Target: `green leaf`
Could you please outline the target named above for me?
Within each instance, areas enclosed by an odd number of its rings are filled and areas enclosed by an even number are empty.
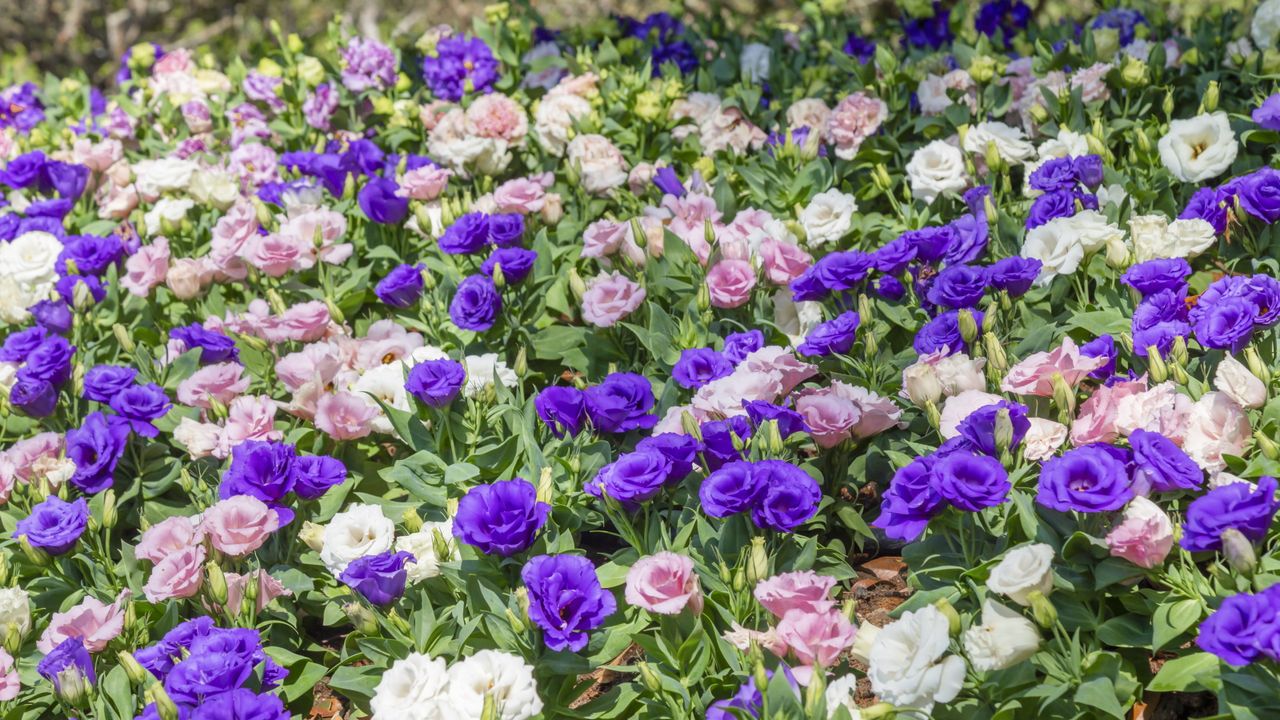
[[[1148,684],[1148,690],[1155,692],[1191,692],[1203,690],[1215,690],[1221,687],[1220,675],[1221,661],[1210,653],[1200,652],[1167,661]]]
[[[1112,717],[1124,718],[1124,709],[1117,700],[1115,688],[1111,679],[1103,677],[1095,677],[1082,683],[1077,689],[1074,695],[1074,701],[1095,708]]]
[[[1201,619],[1201,606],[1198,600],[1184,599],[1173,603],[1160,604],[1153,615],[1153,629],[1152,650],[1157,651],[1165,647],[1196,624]]]

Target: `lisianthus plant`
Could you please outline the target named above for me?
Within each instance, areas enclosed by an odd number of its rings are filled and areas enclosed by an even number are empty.
[[[1280,0],[1247,8],[1142,2],[1086,14],[1066,3],[990,0],[979,3],[911,2],[856,18],[834,2],[804,4],[795,16],[748,24],[713,15],[659,13],[548,29],[533,12],[492,5],[467,28],[434,27],[406,45],[352,34],[336,21],[325,38],[274,33],[247,58],[148,43],[129,50],[111,87],[91,87],[85,76],[15,82],[0,93],[0,716],[175,719],[842,718],[1275,717],[1280,711],[1279,399],[1274,397],[1279,324],[1280,96]]]

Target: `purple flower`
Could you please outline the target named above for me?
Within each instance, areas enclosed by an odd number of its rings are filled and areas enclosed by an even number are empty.
[[[730,375],[733,371],[733,363],[721,353],[708,348],[684,349],[671,372],[673,380],[683,387],[692,389],[701,387],[714,380]]]
[[[1035,280],[1039,275],[1043,264],[1039,259],[1013,256],[998,261],[987,268],[987,278],[991,285],[997,289],[1006,291],[1011,297],[1017,297],[1026,293],[1032,286]]]
[[[1228,214],[1227,206],[1229,199],[1228,195],[1217,189],[1205,187],[1196,191],[1180,215],[1178,219],[1202,219],[1214,226],[1215,234],[1222,235],[1226,229]]]
[[[684,197],[687,192],[678,175],[673,168],[664,166],[660,168],[655,172],[652,182],[662,193],[672,195],[676,197]]]
[[[198,706],[193,709],[187,720],[288,720],[291,716],[280,698],[269,694],[259,694],[248,688],[239,688],[234,690],[207,698]]]
[[[49,161],[43,166],[39,182],[40,189],[45,192],[52,192],[65,199],[76,200],[83,194],[90,174],[88,167],[78,164],[73,164],[56,161]]]
[[[1030,7],[1021,0],[986,0],[979,9],[975,17],[975,29],[989,37],[995,36],[998,31],[1003,30],[1007,37],[1011,38],[1016,30],[1025,28],[1030,18],[1031,12]]]
[[[414,561],[414,557],[411,553],[403,551],[394,552],[388,551],[378,554],[360,557],[352,561],[341,574],[338,579],[356,591],[374,605],[383,606],[392,604],[403,595],[407,578],[406,563]]]
[[[393,180],[381,177],[371,177],[361,189],[357,197],[358,204],[365,216],[374,222],[381,224],[396,225],[403,221],[408,212],[408,199],[397,194],[400,186]]]
[[[0,170],[0,183],[15,189],[23,189],[35,183],[40,179],[44,166],[50,161],[41,150],[34,150],[18,156],[9,161],[4,170]],[[4,104],[0,101],[0,112],[3,112]],[[3,127],[2,116],[0,114],[0,127]]]
[[[367,38],[353,37],[340,52],[342,64],[342,80],[344,85],[355,94],[369,89],[384,90],[393,86],[396,81],[396,59],[392,50],[376,40]]]
[[[1087,445],[1066,452],[1061,456],[1049,459],[1042,464],[1036,501],[1043,506],[1060,511],[1099,512],[1120,510],[1134,495],[1125,465],[1110,452],[1097,445]]]
[[[535,399],[535,409],[539,417],[552,433],[558,437],[575,436],[581,431],[587,419],[584,393],[577,388],[564,386],[551,386],[543,389]]]
[[[542,555],[531,558],[520,573],[528,592],[530,619],[542,629],[547,647],[554,651],[579,651],[587,646],[588,632],[602,625],[607,617],[616,611],[616,602],[612,594],[602,589],[591,561],[581,556],[563,555]]]
[[[311,500],[320,498],[332,487],[342,484],[347,479],[347,470],[343,462],[336,458],[324,455],[296,457],[291,466],[291,474],[293,478],[293,490],[299,498]]]
[[[974,262],[984,254],[989,238],[989,230],[986,215],[969,213],[961,216],[949,223],[953,240],[943,257],[944,262],[949,265],[956,265]]]
[[[997,421],[1002,411],[1008,416],[1011,432],[1008,449],[1017,449],[1030,427],[1027,406],[1004,400],[976,409],[962,420],[957,429],[961,436],[972,450],[993,457],[998,456],[995,434]]]
[[[302,107],[305,119],[308,125],[315,129],[325,132],[331,131],[331,119],[340,104],[338,94],[329,83],[320,83],[304,101]]]
[[[935,263],[942,259],[955,241],[955,230],[948,225],[935,227],[928,227],[905,232],[901,237],[906,238],[908,243],[915,248],[917,256],[920,260],[926,263]]]
[[[952,452],[939,459],[932,467],[933,487],[940,496],[959,509],[974,512],[1004,503],[1011,488],[1007,472],[998,460],[990,456],[964,452]]]
[[[9,400],[12,406],[28,417],[37,418],[47,417],[53,413],[57,406],[58,394],[58,389],[45,380],[32,377],[18,377],[9,391]]]
[[[520,478],[471,487],[460,500],[454,519],[454,535],[485,553],[510,556],[528,549],[533,543],[539,530],[545,522],[550,509],[549,504],[537,500],[537,492],[532,483]]]
[[[500,213],[488,216],[487,224],[489,240],[495,245],[502,248],[518,247],[522,245],[522,240],[525,226],[523,216],[517,213]]]
[[[471,254],[479,252],[490,243],[489,216],[479,212],[471,212],[463,215],[447,228],[438,240],[438,245],[441,251],[450,254]]]
[[[153,382],[145,385],[132,385],[114,395],[109,402],[109,406],[120,416],[128,421],[129,427],[141,437],[155,438],[160,432],[150,422],[167,414],[172,405],[163,388]]]
[[[943,509],[945,500],[934,487],[932,473],[939,457],[935,455],[917,457],[896,472],[882,498],[879,516],[872,522],[873,526],[882,529],[888,537],[909,542],[916,540],[924,531],[930,519]]]
[[[1265,167],[1232,181],[1232,185],[1241,207],[1249,214],[1270,225],[1280,219],[1280,172],[1270,167]]]
[[[1254,303],[1243,297],[1226,297],[1213,302],[1205,303],[1194,324],[1195,335],[1198,342],[1207,348],[1220,349],[1228,349],[1234,353],[1240,353],[1252,338],[1258,309]]]
[[[1045,224],[1054,219],[1073,216],[1076,211],[1075,201],[1077,197],[1073,190],[1057,190],[1042,194],[1033,201],[1026,222],[1026,228],[1029,230]]]
[[[790,284],[794,299],[798,301],[821,300],[831,293],[852,289],[864,280],[874,265],[874,256],[858,251],[831,252],[821,258]]]
[[[76,297],[78,288],[83,285],[86,291],[85,296],[95,302],[101,302],[106,296],[106,285],[99,277],[91,275],[65,275],[55,282],[55,288],[61,298],[70,305],[77,302]]]
[[[1191,275],[1192,269],[1185,259],[1178,258],[1171,259],[1155,259],[1133,265],[1123,274],[1121,280],[1144,296],[1165,290],[1179,291],[1186,287],[1186,278]]]
[[[71,377],[71,361],[76,349],[62,336],[51,336],[46,338],[24,358],[25,363],[18,373],[19,378],[34,378],[42,380],[59,387]]]
[[[0,348],[0,362],[24,363],[28,355],[46,339],[49,335],[48,331],[41,327],[33,327],[8,334]]]
[[[455,399],[466,379],[466,369],[458,362],[448,359],[424,360],[413,366],[406,379],[405,389],[426,405],[439,408],[447,406]]]
[[[949,25],[950,15],[950,10],[943,7],[941,3],[935,0],[932,6],[932,14],[927,17],[917,18],[903,15],[902,24],[904,34],[908,43],[913,46],[937,50],[950,41],[952,37]]]
[[[1258,480],[1256,489],[1245,483],[1233,483],[1215,488],[1191,502],[1187,508],[1180,546],[1191,552],[1218,550],[1222,549],[1222,533],[1228,529],[1235,529],[1256,544],[1264,539],[1280,502],[1276,500],[1277,480],[1271,477],[1263,477]]]
[[[975,308],[984,295],[988,282],[986,269],[982,267],[962,264],[949,266],[938,273],[927,295],[928,300],[936,305],[954,309]]]
[[[1072,158],[1072,163],[1076,178],[1081,184],[1091,189],[1095,189],[1104,181],[1103,164],[1102,157],[1091,154]]]
[[[810,475],[800,468],[782,460],[761,460],[752,465],[753,484],[762,489],[752,509],[752,519],[758,527],[783,532],[790,532],[815,516],[822,494],[819,485]]]
[[[453,102],[460,101],[467,92],[488,93],[497,79],[499,64],[488,47],[482,39],[453,36],[438,41],[435,55],[425,57],[422,62],[424,78],[434,95],[441,99]]]
[[[527,278],[532,271],[538,255],[535,251],[517,247],[497,248],[484,262],[481,267],[481,272],[491,277],[496,277],[495,270],[500,270],[505,284],[518,284]]]
[[[37,670],[39,675],[52,682],[56,690],[61,690],[63,684],[78,677],[85,679],[90,684],[96,683],[96,675],[92,659],[80,636],[72,636],[61,642],[38,663]]]
[[[1145,297],[1135,310],[1131,323],[1135,355],[1147,357],[1149,347],[1155,347],[1163,355],[1167,354],[1172,346],[1175,337],[1188,335],[1191,330],[1190,324],[1186,321],[1187,315],[1184,290],[1168,290],[1160,291]]]
[[[1090,373],[1088,377],[1096,379],[1106,379],[1114,374],[1118,352],[1114,338],[1110,335],[1102,335],[1079,347],[1083,356],[1092,358],[1103,357],[1107,358],[1107,363]]]
[[[111,486],[114,481],[114,472],[128,440],[130,427],[128,422],[119,418],[109,418],[101,412],[93,412],[87,416],[79,428],[67,431],[65,441],[65,456],[75,464],[76,469],[70,480],[71,484],[85,493],[95,494]]]
[[[656,401],[650,381],[643,376],[633,373],[612,373],[603,382],[584,391],[586,411],[592,423],[600,433],[623,433],[631,430],[652,428],[658,420],[652,412]]]
[[[904,234],[880,247],[872,253],[872,261],[875,269],[890,275],[897,275],[904,271],[911,262],[916,259],[917,249],[908,235]]]
[[[1141,12],[1128,8],[1115,8],[1098,14],[1090,24],[1091,29],[1110,28],[1118,30],[1120,46],[1127,45],[1134,41],[1137,24],[1149,24]]]
[[[172,329],[169,334],[170,339],[180,342],[184,350],[201,349],[200,364],[205,365],[220,363],[230,360],[238,362],[238,350],[233,339],[223,334],[205,329],[202,325],[196,323],[191,325]]]
[[[847,36],[842,49],[845,54],[857,58],[861,64],[865,64],[871,60],[875,55],[876,47],[874,42],[855,33],[850,32]]]
[[[1137,429],[1129,437],[1134,459],[1134,485],[1143,488],[1148,487],[1159,492],[1197,489],[1203,482],[1203,472],[1191,458],[1169,439],[1160,433]]]
[[[728,334],[724,339],[722,354],[735,366],[741,362],[751,353],[762,348],[765,340],[763,333],[759,330],[750,330],[745,332]]]
[[[735,446],[734,437],[744,440],[752,436],[752,428],[747,419],[741,416],[736,416],[723,420],[702,422],[699,429],[704,445],[704,456],[709,470],[713,471],[728,463],[743,459],[742,455]]]
[[[278,503],[292,491],[296,478],[292,468],[297,456],[296,448],[289,444],[263,441],[247,440],[233,448],[231,463],[222,476],[219,488],[219,497],[224,499],[236,495],[250,495],[270,505]]]
[[[1264,129],[1280,131],[1280,93],[1276,93],[1265,99],[1261,105],[1252,112],[1251,116],[1254,122]]]
[[[699,499],[704,512],[711,517],[724,518],[753,508],[765,490],[758,482],[759,476],[754,473],[752,463],[740,460],[735,460],[726,463],[707,475],[699,489]]]
[[[30,307],[29,310],[37,324],[51,333],[64,334],[70,331],[74,319],[70,308],[66,302],[59,300],[46,299],[38,302]]]
[[[677,482],[684,479],[692,470],[703,444],[691,436],[678,433],[662,433],[641,440],[636,446],[636,451],[657,451],[665,457],[672,467],[667,478],[668,483]]]
[[[464,279],[459,283],[449,307],[450,319],[460,328],[482,333],[492,327],[502,306],[502,299],[492,279],[484,275],[473,275]]]
[[[824,356],[834,354],[844,354],[850,351],[856,339],[856,333],[860,320],[858,313],[854,311],[847,311],[833,319],[819,324],[811,330],[802,343],[797,346],[797,352],[805,356]]]
[[[616,461],[604,466],[584,488],[587,493],[596,497],[607,496],[629,507],[633,507],[656,496],[672,474],[672,466],[665,454],[656,450],[639,450],[619,456]]]
[[[890,276],[883,276],[876,281],[875,288],[876,293],[884,299],[895,302],[900,300],[906,295],[906,288],[897,278]]]
[[[951,310],[932,319],[918,330],[913,343],[913,347],[917,353],[922,355],[938,351],[944,348],[951,354],[964,351],[967,346],[959,329],[959,311]],[[981,311],[971,311],[977,327],[981,328],[985,317]]]
[[[88,504],[84,498],[79,498],[70,504],[55,495],[49,497],[32,508],[28,516],[17,522],[12,536],[16,539],[24,535],[31,546],[43,550],[51,555],[60,555],[70,550],[76,543],[87,527],[89,512]]]
[[[1075,167],[1071,158],[1063,157],[1049,159],[1033,171],[1028,179],[1028,183],[1031,187],[1046,193],[1057,191],[1075,189],[1077,178]]]
[[[1196,641],[1200,648],[1235,666],[1246,666],[1265,654],[1273,660],[1280,659],[1277,642],[1280,638],[1280,623],[1276,622],[1280,614],[1280,592],[1273,586],[1262,592],[1255,594],[1235,594],[1224,599],[1220,607],[1201,623]]]
[[[376,296],[386,305],[397,308],[408,308],[417,303],[422,294],[424,287],[424,280],[421,274],[426,265],[419,263],[414,265],[406,264],[399,265],[378,282],[374,290]]]
[[[762,400],[744,400],[742,404],[752,424],[758,427],[763,423],[772,420],[777,422],[780,436],[784,438],[798,432],[808,432],[809,428],[803,417],[797,411]]]

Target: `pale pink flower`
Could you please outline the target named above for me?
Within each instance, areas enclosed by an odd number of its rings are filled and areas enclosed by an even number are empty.
[[[201,522],[201,528],[215,549],[231,557],[242,557],[258,549],[280,525],[279,514],[258,498],[247,495],[237,495],[221,500],[204,512]]]
[[[7,701],[15,699],[21,691],[21,680],[13,657],[4,649],[0,647],[0,701]],[[4,153],[0,153],[1,158]]]
[[[372,430],[372,424],[379,412],[358,396],[347,392],[341,392],[323,396],[316,405],[315,422],[316,427],[336,440],[350,440],[368,436]]]
[[[212,456],[217,452],[223,441],[223,428],[215,423],[200,422],[187,417],[182,417],[173,433],[173,438],[180,445],[186,449],[190,457],[194,459]]]
[[[802,382],[818,374],[817,366],[803,361],[796,357],[790,349],[777,346],[765,346],[747,355],[743,360],[739,367],[756,372],[778,372],[781,377],[781,389],[778,396],[786,396]]]
[[[81,638],[87,650],[92,653],[98,653],[105,649],[108,643],[123,632],[125,612],[122,605],[132,593],[126,588],[112,604],[104,603],[93,597],[86,597],[79,604],[64,612],[53,613],[46,628],[36,645],[41,652],[47,654],[65,640],[75,637]]]
[[[302,250],[306,258],[302,263],[303,268],[310,267],[317,259],[330,264],[341,264],[351,256],[354,248],[352,244],[339,242],[347,233],[347,222],[344,214],[325,208],[317,208],[307,210],[293,215],[282,223],[279,230],[280,235]]]
[[[170,254],[168,240],[163,237],[157,237],[148,245],[142,247],[125,261],[126,276],[120,279],[121,286],[136,296],[146,297],[151,289],[163,283],[169,270]]]
[[[694,570],[694,563],[689,557],[670,552],[660,552],[653,555],[641,557],[628,571],[626,583],[625,598],[629,604],[659,614],[673,615],[678,614],[687,607],[695,614],[701,612],[703,602],[699,579]]]
[[[157,563],[169,556],[199,545],[204,541],[204,535],[199,526],[199,517],[172,516],[148,528],[142,534],[141,538],[134,550],[135,557]]]
[[[506,213],[532,214],[540,212],[546,204],[546,188],[538,179],[530,178],[515,178],[500,185],[493,191],[493,200],[499,212]]]
[[[773,402],[783,395],[783,376],[778,370],[761,370],[741,363],[730,375],[711,381],[697,390],[692,402],[694,408],[707,417],[724,418],[745,415],[743,401],[760,401]]]
[[[710,269],[705,277],[712,306],[722,308],[733,308],[741,306],[749,300],[751,292],[756,283],[756,273],[750,262],[745,260],[723,259]]]
[[[1067,426],[1051,420],[1033,417],[1028,420],[1030,424],[1021,445],[1024,458],[1033,462],[1041,462],[1053,456],[1066,440],[1069,432]]]
[[[1157,504],[1142,496],[1137,496],[1125,508],[1120,523],[1106,535],[1105,539],[1112,556],[1123,558],[1141,567],[1150,569],[1162,563],[1171,550],[1174,542],[1174,530],[1172,522],[1168,516]]]
[[[780,618],[793,610],[816,614],[825,613],[835,607],[835,602],[830,595],[837,582],[836,578],[819,574],[810,570],[783,573],[760,581],[755,588],[753,593],[758,602],[773,614]]]
[[[1249,419],[1243,408],[1224,393],[1214,391],[1204,394],[1191,408],[1181,448],[1203,469],[1212,472],[1227,467],[1223,455],[1240,456],[1251,434]]]
[[[1182,444],[1192,406],[1192,400],[1180,392],[1171,380],[1143,392],[1128,394],[1120,398],[1116,406],[1115,429],[1126,437],[1136,429],[1143,429],[1164,435],[1177,444]]]
[[[646,291],[633,281],[617,272],[598,275],[589,283],[582,299],[582,318],[596,327],[610,327],[637,309],[646,297]]]
[[[1007,392],[1044,397],[1053,397],[1053,376],[1059,373],[1069,388],[1074,388],[1092,372],[1107,363],[1107,358],[1084,356],[1070,337],[1064,337],[1062,344],[1051,351],[1034,353],[1010,368],[1002,382],[1001,389]]]
[[[778,285],[786,285],[802,275],[813,263],[813,257],[797,244],[766,237],[760,244],[759,253],[766,277],[771,282]]]
[[[214,400],[225,406],[248,388],[251,380],[244,376],[244,367],[236,362],[225,362],[205,366],[199,369],[179,384],[177,391],[177,400],[187,406],[210,409]]]
[[[860,418],[850,430],[854,439],[866,439],[885,431],[899,424],[901,409],[891,400],[864,388],[833,379],[830,386],[833,392],[850,401],[858,407]]]
[[[470,135],[483,138],[503,140],[513,145],[519,144],[528,133],[528,118],[522,106],[510,98],[500,93],[491,93],[475,99],[465,112],[465,131]]]
[[[227,587],[227,601],[224,607],[233,612],[238,611],[244,597],[245,589],[252,583],[257,583],[255,605],[258,612],[264,610],[271,601],[281,596],[292,596],[292,592],[288,589],[277,579],[269,574],[266,570],[260,569],[247,574],[226,573]]]
[[[852,160],[861,145],[867,138],[876,133],[888,114],[888,108],[884,101],[859,91],[843,98],[833,110],[823,130],[824,139],[835,145],[835,155],[841,159]]]
[[[1137,380],[1120,382],[1107,386],[1101,386],[1095,389],[1092,395],[1080,406],[1076,419],[1072,422],[1070,434],[1072,445],[1079,446],[1099,442],[1110,442],[1120,436],[1120,431],[1116,425],[1120,407],[1126,398],[1147,392],[1147,381],[1143,378]]]
[[[853,645],[856,629],[843,613],[837,610],[829,610],[824,613],[810,613],[799,610],[791,610],[784,615],[776,628],[779,639],[786,644],[801,666],[793,669],[798,682],[805,685],[811,677],[815,663],[824,667],[832,667],[844,652]]]
[[[967,390],[949,398],[945,402],[940,413],[939,434],[946,440],[959,436],[958,425],[973,412],[983,407],[1000,402],[1004,399],[1000,396],[976,390]]]
[[[283,433],[274,427],[275,415],[278,407],[270,397],[263,395],[238,396],[229,403],[226,423],[219,438],[219,442],[213,453],[215,457],[226,458],[236,446],[247,440],[266,441],[277,441],[283,437]]]
[[[774,627],[763,631],[759,631],[748,629],[735,622],[730,630],[724,632],[723,636],[725,640],[735,647],[742,651],[748,651],[753,643],[779,657],[785,656],[788,647],[779,637]]]
[[[857,404],[848,398],[841,395],[832,388],[815,388],[801,391],[795,398],[795,409],[803,417],[813,439],[821,448],[832,448],[852,437],[852,429],[861,419],[861,410]]]
[[[396,195],[419,201],[433,201],[445,190],[449,179],[453,174],[452,170],[433,165],[428,165],[407,171],[399,179]]]
[[[187,598],[196,595],[199,591],[203,581],[203,567],[206,557],[206,552],[203,546],[194,546],[167,555],[156,564],[144,588],[144,594],[150,602],[157,603],[173,598]]]

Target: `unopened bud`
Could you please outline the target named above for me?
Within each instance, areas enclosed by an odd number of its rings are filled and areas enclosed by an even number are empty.
[[[1183,336],[1179,335],[1174,337],[1170,353],[1170,361],[1174,364],[1185,368],[1188,361],[1188,350],[1186,340]]]
[[[1280,446],[1273,440],[1260,430],[1254,432],[1253,437],[1259,449],[1265,457],[1271,460],[1280,460]]]
[[[809,686],[805,689],[804,706],[806,716],[811,718],[820,717],[819,710],[825,702],[826,680],[826,673],[820,664],[814,664]]]
[[[347,603],[342,609],[355,628],[357,632],[370,636],[376,636],[379,631],[378,623],[371,610],[357,602]]]
[[[880,702],[867,707],[860,708],[859,717],[862,720],[879,720],[882,718],[889,718],[899,716],[896,707],[891,704],[884,702]]]
[[[1007,451],[1012,447],[1013,441],[1014,429],[1011,420],[1009,410],[1005,408],[1001,408],[997,412],[994,424],[994,443],[998,455],[1002,454]]]
[[[926,400],[924,407],[927,419],[931,427],[937,430],[940,426],[940,412],[935,402],[931,400]]]
[[[1168,379],[1169,374],[1167,366],[1157,347],[1153,345],[1148,347],[1148,373],[1151,379],[1151,384],[1158,384],[1163,382]]]
[[[997,383],[1004,375],[1008,368],[1008,361],[1003,345],[993,332],[986,332],[983,337],[983,341],[988,372]]]
[[[765,548],[765,539],[760,536],[752,538],[747,560],[746,577],[749,584],[753,587],[760,581],[769,576],[769,562],[767,552]]]
[[[283,299],[274,288],[270,288],[265,292],[268,303],[272,310],[277,315],[283,315],[287,312],[287,307]]]
[[[522,379],[526,377],[529,369],[528,365],[527,350],[526,346],[521,345],[518,351],[514,362],[512,368],[517,377]]]
[[[1039,590],[1034,590],[1029,593],[1028,598],[1035,621],[1043,628],[1052,628],[1057,622],[1057,612],[1051,601]]]
[[[1203,97],[1203,103],[1204,111],[1208,113],[1215,112],[1218,107],[1220,96],[1220,92],[1219,83],[1215,80],[1209,82]]]
[[[1162,104],[1162,109],[1166,118],[1172,118],[1174,110],[1174,101],[1172,89],[1171,89],[1166,92],[1166,94]]]
[[[964,309],[958,312],[958,317],[957,321],[959,330],[963,340],[967,346],[971,346],[979,335],[979,329],[973,314],[970,310]]]
[[[1262,360],[1256,347],[1251,344],[1245,348],[1244,355],[1246,364],[1251,373],[1269,387],[1272,378],[1272,374],[1268,367]]]
[[[649,663],[642,661],[637,663],[637,667],[643,683],[647,690],[655,693],[660,692],[662,687],[660,678]]]
[[[1238,530],[1234,528],[1224,530],[1221,537],[1223,552],[1230,567],[1237,572],[1247,576],[1252,574],[1257,565],[1257,557],[1253,543]]]
[[[131,354],[135,351],[136,346],[127,328],[120,323],[116,323],[111,327],[116,340],[120,347],[125,353]]]
[[[161,720],[178,720],[180,717],[179,710],[175,703],[164,688],[162,684],[157,683],[146,689],[144,694],[146,699],[153,703]]]
[[[401,519],[406,531],[411,534],[419,532],[423,527],[423,521],[416,510],[413,508],[407,508],[403,513]]]
[[[131,683],[137,686],[143,686],[152,675],[144,668],[140,664],[130,652],[121,650],[117,654],[117,656],[120,666],[123,667]]]
[[[310,521],[304,521],[301,529],[299,532],[299,539],[310,548],[319,553],[324,548],[324,537],[325,527]]]
[[[217,562],[211,561],[206,564],[207,579],[206,588],[210,599],[216,606],[221,607],[226,604],[228,596],[228,587],[225,574]]]
[[[19,542],[23,553],[29,562],[38,566],[43,567],[47,566],[50,561],[49,555],[43,550],[32,546],[27,535],[24,534],[19,536]]]
[[[568,281],[569,287],[576,301],[581,301],[587,290],[585,283],[575,268],[570,268],[568,272]]]
[[[1037,102],[1030,107],[1029,112],[1032,119],[1036,124],[1045,124],[1050,118],[1049,112],[1042,103]]]
[[[748,587],[747,582],[746,575],[743,569],[740,567],[735,569],[732,580],[731,587],[735,593],[741,593]]]
[[[1053,398],[1061,417],[1066,418],[1062,423],[1069,424],[1074,416],[1076,397],[1074,390],[1070,387],[1060,372],[1055,372],[1051,378]]]
[[[65,703],[74,707],[80,707],[88,698],[91,686],[87,678],[78,665],[72,664],[57,673],[54,678],[55,692],[59,699]]]
[[[950,634],[955,635],[959,633],[961,628],[961,619],[957,611],[951,603],[945,598],[941,598],[933,603],[934,607],[938,609],[948,621]]]
[[[544,467],[540,472],[539,482],[537,488],[537,501],[549,504],[552,502],[554,486],[552,467]]]
[[[104,528],[110,529],[114,527],[118,519],[118,514],[116,496],[113,489],[108,489],[104,494],[103,502],[102,519],[101,521]]]
[[[994,141],[988,141],[985,152],[985,157],[989,170],[994,173],[998,173],[1004,169],[1004,162]]]

